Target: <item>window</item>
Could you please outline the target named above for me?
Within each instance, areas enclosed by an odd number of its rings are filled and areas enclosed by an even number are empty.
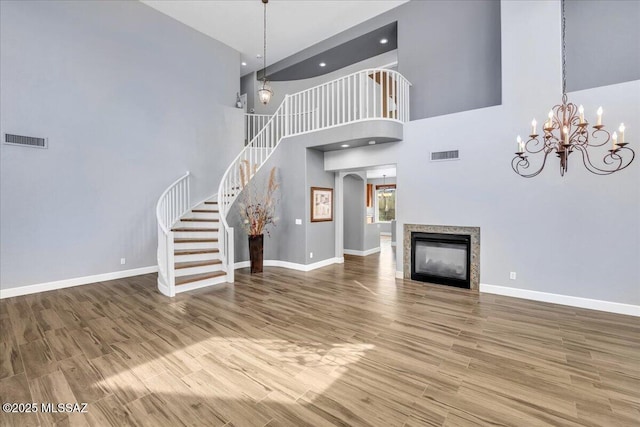
[[[396,219],[395,209],[396,205],[396,186],[392,184],[390,185],[380,185],[376,186],[376,195],[375,218],[375,222],[388,222]]]

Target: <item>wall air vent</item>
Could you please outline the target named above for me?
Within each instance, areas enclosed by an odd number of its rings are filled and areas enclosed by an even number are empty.
[[[456,160],[460,159],[459,152],[459,150],[453,150],[449,151],[431,152],[431,161],[437,161]]]
[[[26,136],[5,133],[4,144],[17,145],[38,148],[47,148],[48,144],[46,138],[42,138]]]

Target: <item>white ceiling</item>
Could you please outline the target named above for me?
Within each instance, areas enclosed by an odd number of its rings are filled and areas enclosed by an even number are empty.
[[[270,0],[267,6],[267,55],[268,65],[272,64],[334,35],[402,4],[410,0]],[[248,63],[241,71],[242,75],[262,68],[262,59],[257,59],[256,55],[263,52],[263,5],[261,0],[140,0],[145,4],[241,52],[241,61]]]

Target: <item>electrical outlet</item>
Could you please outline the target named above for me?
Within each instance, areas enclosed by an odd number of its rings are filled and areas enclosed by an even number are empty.
[[[302,224],[302,220],[300,219],[295,219],[295,223],[296,225],[300,225]]]
[[[120,260],[120,264],[123,265],[127,264],[126,263],[126,259],[125,258],[121,258]]]
[[[516,280],[516,272],[510,272],[510,279],[512,280]]]
[[[312,260],[313,256],[313,252],[310,252],[309,258],[310,257]]]

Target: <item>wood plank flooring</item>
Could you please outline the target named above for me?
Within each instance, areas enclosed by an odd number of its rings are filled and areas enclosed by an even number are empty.
[[[347,257],[346,262],[307,273],[267,267],[262,275],[250,275],[247,268],[236,272],[236,284],[166,298],[157,292],[155,274],[14,298],[0,301],[0,401],[5,402],[88,403],[88,413],[0,414],[2,426],[126,426],[386,426],[640,426],[640,319],[468,291],[395,279],[391,249],[386,246],[381,253],[366,257]]]

